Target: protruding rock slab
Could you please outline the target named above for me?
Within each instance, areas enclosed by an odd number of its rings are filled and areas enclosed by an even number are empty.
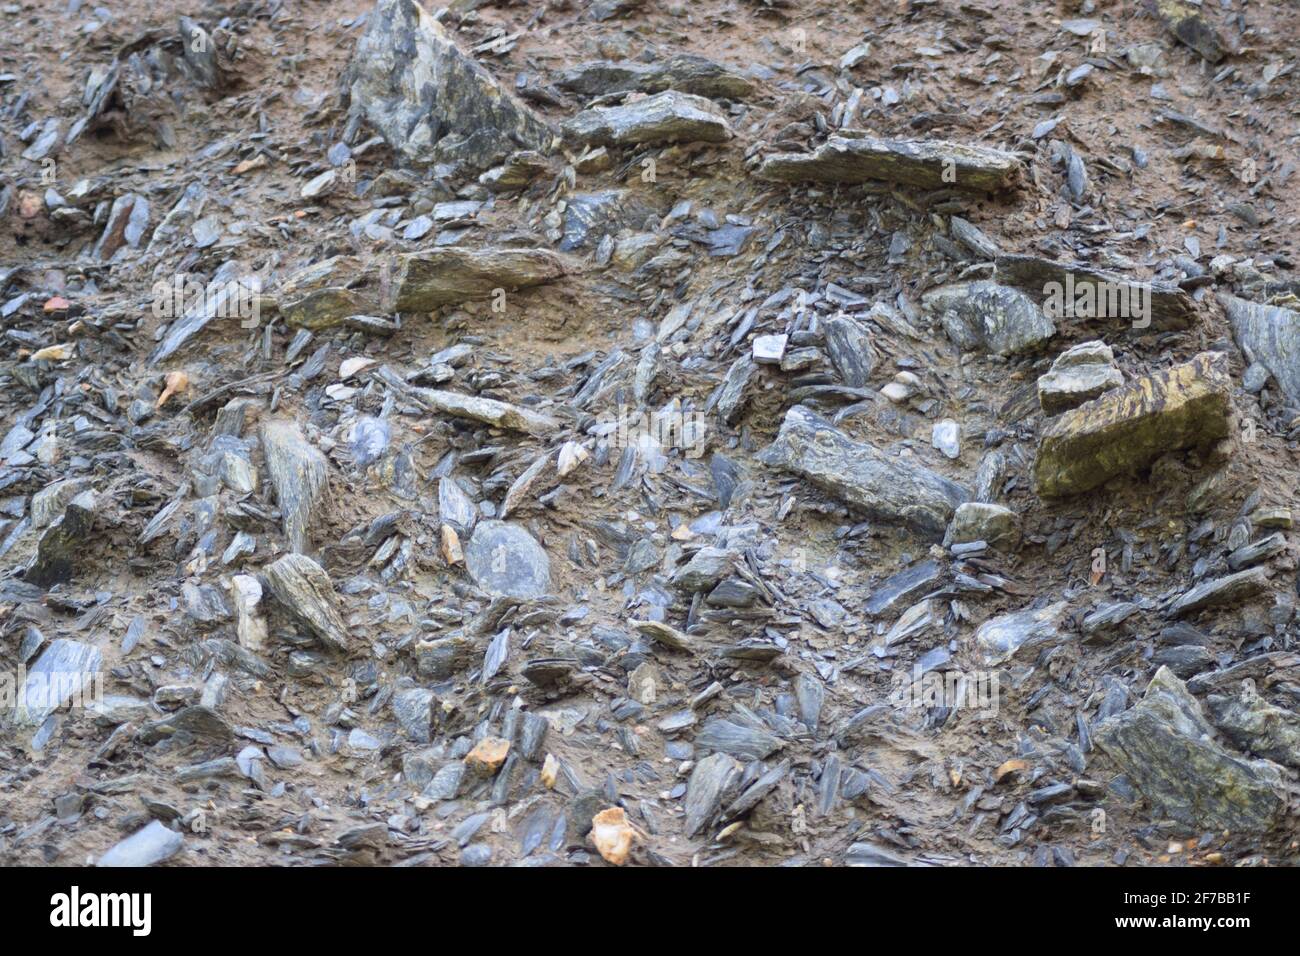
[[[967,502],[958,506],[944,540],[945,545],[954,545],[986,540],[991,545],[1013,548],[1019,543],[1021,535],[1018,516],[1007,507],[991,503]]]
[[[48,588],[71,579],[80,556],[86,551],[99,507],[99,500],[93,488],[77,493],[69,502],[63,514],[47,527],[40,539],[36,553],[24,574],[24,581],[41,588]]]
[[[345,651],[349,642],[348,628],[338,609],[337,599],[329,576],[314,560],[302,554],[286,554],[275,562],[265,567],[262,572],[272,596],[296,620],[314,634],[331,650]]]
[[[1217,297],[1225,309],[1239,347],[1254,360],[1265,366],[1291,405],[1300,405],[1300,313],[1289,309],[1257,304],[1226,294],[1221,294]]]
[[[1268,586],[1267,568],[1258,567],[1202,582],[1179,597],[1169,609],[1169,617],[1182,617],[1212,606],[1223,606],[1239,603],[1264,591]]]
[[[268,472],[276,492],[277,503],[282,515],[285,534],[289,548],[295,552],[304,553],[310,549],[310,532],[318,506],[323,502],[328,490],[327,476],[328,468],[324,454],[306,439],[295,422],[286,420],[271,420],[262,425],[260,435]]]
[[[1057,333],[1055,325],[1038,307],[1030,297],[1015,289],[985,280],[947,285],[926,293],[922,300],[924,307],[937,315],[949,338],[960,348],[970,350],[982,348],[1000,355],[1009,355],[1033,350]]]
[[[996,666],[1009,660],[1023,649],[1037,649],[1062,638],[1060,627],[1068,606],[1067,602],[1062,601],[1037,610],[1027,609],[998,616],[985,622],[975,633],[974,642],[986,665]]]
[[[1190,296],[1177,285],[1159,282],[1143,282],[1076,263],[1062,263],[1029,255],[1007,254],[995,259],[998,281],[1020,288],[1036,298],[1042,299],[1049,314],[1056,311],[1052,297],[1059,299],[1061,315],[1055,317],[1106,322],[1125,322],[1140,330],[1148,325],[1157,330],[1183,329],[1190,325],[1195,316],[1195,305]],[[1149,306],[1149,315],[1140,314]]]
[[[743,768],[739,761],[725,753],[715,753],[697,762],[688,781],[684,803],[687,835],[692,837],[711,825],[720,815],[723,804],[739,785]]]
[[[1100,722],[1093,735],[1104,751],[1111,756],[1151,804],[1156,813],[1197,831],[1224,830],[1243,832],[1265,832],[1280,822],[1288,805],[1279,768],[1269,761],[1248,759],[1221,746],[1198,701],[1168,668],[1161,667],[1147,688],[1144,699],[1130,709]]]
[[[643,99],[613,107],[597,107],[583,111],[563,124],[566,139],[585,145],[630,145],[667,142],[725,142],[733,136],[725,115],[712,101],[686,93],[670,90]]]
[[[871,445],[854,441],[821,417],[800,405],[789,410],[775,441],[759,455],[763,463],[797,474],[873,518],[903,525],[936,540],[942,537],[957,506],[971,498],[969,490],[923,467],[888,457]]]
[[[1016,157],[1000,150],[936,140],[892,141],[867,136],[855,137],[834,134],[811,154],[775,153],[764,160],[758,172],[761,179],[791,182],[805,181],[856,184],[872,181],[886,181],[927,189],[955,188],[972,191],[993,192],[1012,186],[1021,164]]]
[[[549,126],[474,60],[460,51],[442,26],[415,0],[379,0],[371,13],[367,30],[358,43],[343,80],[352,111],[361,114],[405,160],[414,163],[461,162],[479,172],[517,148],[544,150],[554,136]]]
[[[1202,8],[1179,0],[1147,0],[1147,6],[1165,25],[1174,36],[1211,63],[1217,63],[1232,52],[1220,35],[1208,21]]]
[[[549,250],[537,248],[477,248],[443,247],[398,256],[394,310],[404,312],[428,312],[446,305],[491,297],[498,289],[509,291],[550,283],[564,276],[568,270],[565,258]]]
[[[651,93],[673,90],[705,97],[745,99],[757,90],[756,81],[729,67],[697,55],[679,54],[658,62],[646,63],[634,61],[599,61],[580,64],[563,72],[556,83],[560,88],[589,96],[632,91]]]
[[[522,526],[493,519],[479,521],[464,552],[467,571],[478,586],[489,593],[524,599],[540,597],[548,593],[550,585],[548,556],[542,547]]]
[[[1046,427],[1040,439],[1034,470],[1036,492],[1043,497],[1058,497],[1081,493],[1096,487],[1115,476],[1145,467],[1161,454],[1194,446],[1206,446],[1226,437],[1230,433],[1231,385],[1225,356],[1215,353],[1202,353],[1185,363],[1147,375],[1060,415]]]
[[[1123,375],[1115,365],[1113,351],[1101,341],[1090,341],[1074,346],[1057,357],[1048,373],[1039,378],[1037,385],[1039,400],[1044,413],[1053,415],[1077,406],[1123,384]]]

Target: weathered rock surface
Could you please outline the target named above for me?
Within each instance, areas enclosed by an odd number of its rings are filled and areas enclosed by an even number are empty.
[[[35,555],[24,572],[24,581],[43,589],[71,580],[78,563],[86,550],[100,504],[94,489],[86,489],[73,497],[60,517],[50,524],[41,535]]]
[[[869,516],[906,526],[930,538],[941,538],[957,506],[971,498],[967,489],[921,466],[890,458],[870,444],[856,442],[808,409],[795,405],[787,413],[776,440],[759,457],[765,464],[797,474]]]
[[[994,192],[1013,185],[1021,164],[1013,155],[994,149],[935,140],[893,141],[867,136],[833,135],[812,153],[780,153],[766,157],[758,170],[759,178],[789,182],[807,181],[856,184],[872,181],[885,181],[927,189],[953,188],[982,192]]]
[[[522,526],[494,519],[486,519],[478,522],[465,550],[466,569],[479,587],[488,592],[518,598],[537,598],[548,593],[550,586],[550,565],[546,552]]]
[[[1254,596],[1267,589],[1268,583],[1267,568],[1257,567],[1200,583],[1179,597],[1168,611],[1170,617],[1178,618],[1209,607],[1235,604]]]
[[[678,54],[661,61],[646,63],[635,61],[599,61],[580,64],[563,72],[556,82],[559,88],[589,96],[595,96],[621,92],[659,93],[669,89],[704,97],[742,99],[752,96],[758,87],[755,81],[730,67],[697,55]]]
[[[1019,519],[1015,513],[1006,507],[990,503],[966,502],[957,507],[944,540],[945,546],[984,540],[991,545],[1013,548],[1020,542]]]
[[[323,454],[305,438],[296,422],[287,420],[270,420],[261,425],[260,436],[268,473],[276,493],[276,500],[281,512],[285,535],[292,550],[301,553],[309,552],[311,545],[311,532],[319,509],[325,501],[328,491],[328,466]]]
[[[1222,292],[1218,297],[1225,310],[1237,343],[1248,358],[1263,365],[1292,406],[1300,406],[1300,313],[1290,309],[1257,304]]]
[[[75,697],[82,703],[89,703],[94,695],[102,664],[102,655],[99,649],[89,644],[61,638],[53,641],[27,672],[22,686],[17,689],[15,718],[20,724],[39,725],[53,712]]]
[[[515,149],[546,150],[553,136],[550,127],[473,59],[460,51],[442,26],[416,0],[380,0],[370,14],[368,26],[357,46],[343,81],[353,111],[364,117],[407,162],[425,165],[441,162],[463,165],[477,172],[487,168]]]
[[[698,142],[721,143],[731,138],[732,132],[725,115],[711,100],[685,93],[669,90],[634,102],[612,107],[597,107],[583,111],[563,124],[565,138],[580,144],[599,146],[628,145],[668,142]]]
[[[1062,353],[1053,363],[1049,372],[1040,377],[1037,384],[1039,401],[1045,414],[1054,415],[1079,405],[1123,384],[1123,374],[1115,367],[1113,351],[1101,341],[1079,343]]]
[[[330,650],[339,651],[346,650],[350,642],[347,626],[339,612],[337,597],[328,574],[314,561],[305,555],[293,553],[285,555],[261,571],[271,594],[289,615],[313,634]]]
[[[1232,52],[1216,29],[1210,23],[1203,8],[1178,0],[1146,0],[1146,7],[1160,20],[1174,36],[1211,63],[1217,63]]]
[[[1155,281],[1147,282],[1136,280],[1078,263],[1062,263],[1029,255],[1005,254],[995,260],[998,281],[1014,286],[1043,301],[1045,310],[1054,294],[1061,303],[1062,318],[1088,321],[1123,323],[1140,330],[1148,326],[1157,330],[1184,329],[1195,319],[1196,307],[1190,296],[1177,285]],[[1147,307],[1149,315],[1140,314]]]
[[[1094,738],[1151,804],[1156,813],[1195,830],[1227,830],[1254,833],[1265,831],[1281,822],[1287,803],[1279,767],[1265,760],[1250,760],[1220,745],[1199,704],[1188,692],[1186,686],[1167,667],[1161,667],[1150,683],[1142,700],[1129,710],[1103,720],[1095,729]]]
[[[1252,683],[1247,682],[1249,686],[1240,687],[1236,693],[1212,693],[1206,697],[1205,704],[1210,720],[1234,746],[1244,751],[1290,767],[1300,767],[1300,715],[1289,709],[1273,705],[1257,694]]]
[[[1069,603],[1062,601],[1037,610],[1029,609],[1009,613],[990,619],[978,628],[974,636],[974,643],[985,664],[991,667],[1004,663],[1023,651],[1036,651],[1047,645],[1065,639],[1061,627]]]
[[[1147,375],[1062,414],[1046,426],[1040,438],[1034,469],[1035,489],[1041,497],[1055,497],[1083,493],[1115,476],[1143,468],[1164,453],[1195,446],[1208,446],[1230,434],[1231,386],[1224,355],[1204,352],[1188,362]]]
[[[928,292],[923,298],[924,307],[936,315],[951,341],[965,350],[984,349],[1000,355],[1011,355],[1035,349],[1056,333],[1055,325],[1028,296],[1014,289],[986,280],[945,286]]]
[[[95,862],[97,867],[145,867],[160,863],[174,856],[184,848],[184,837],[157,820],[153,821],[115,845]]]
[[[395,279],[396,296],[394,309],[404,312],[428,312],[447,305],[492,297],[499,290],[510,291],[550,283],[564,276],[569,268],[563,257],[546,249],[484,248],[444,247],[399,256]]]

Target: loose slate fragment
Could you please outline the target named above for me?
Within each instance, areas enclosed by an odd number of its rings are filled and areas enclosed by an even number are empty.
[[[888,457],[871,445],[853,441],[821,417],[801,406],[792,407],[788,412],[775,441],[758,456],[765,464],[797,474],[871,517],[903,525],[936,541],[942,537],[957,506],[971,498],[969,490],[919,465]]]
[[[742,765],[726,753],[715,753],[697,762],[687,783],[685,802],[687,836],[693,837],[712,824],[720,815],[724,801],[728,800],[738,785],[741,777]]]
[[[345,651],[350,641],[348,629],[338,609],[337,598],[328,574],[312,559],[302,554],[290,553],[264,568],[262,573],[272,595],[291,616],[319,638],[325,646],[336,651]]]
[[[631,145],[667,142],[698,142],[721,143],[733,137],[725,115],[711,100],[685,93],[669,90],[624,105],[609,107],[597,107],[583,111],[564,123],[563,129],[566,139],[578,144],[593,146]]]
[[[46,589],[71,580],[77,563],[87,548],[99,506],[98,498],[93,490],[87,489],[74,496],[68,503],[63,515],[50,524],[41,536],[36,553],[24,573],[24,582]]]
[[[861,183],[877,180],[930,189],[954,188],[982,192],[996,192],[1014,184],[1021,163],[1011,154],[994,149],[935,140],[890,141],[868,136],[834,135],[810,154],[784,153],[771,155],[764,160],[758,171],[759,178],[787,182],[810,181],[832,183]]]
[[[694,742],[697,748],[708,751],[715,751],[747,759],[763,759],[785,746],[781,740],[768,732],[721,718],[713,718],[704,725]]]
[[[926,293],[922,300],[925,308],[937,315],[950,340],[963,349],[984,349],[1000,355],[1010,355],[1033,350],[1056,334],[1056,327],[1052,320],[1042,313],[1030,298],[1017,290],[986,280],[945,286]]]
[[[117,843],[95,862],[97,867],[145,867],[160,863],[174,856],[184,848],[184,836],[155,819],[130,836]]]
[[[1008,661],[1023,649],[1036,649],[1063,638],[1060,629],[1068,604],[1062,601],[1038,610],[1029,609],[1002,615],[986,621],[975,633],[974,642],[986,665],[993,667]]]
[[[1060,415],[1045,428],[1040,438],[1034,469],[1035,490],[1041,497],[1058,497],[1086,492],[1115,476],[1143,468],[1164,453],[1194,446],[1210,446],[1230,433],[1231,385],[1225,356],[1219,353],[1202,353],[1185,363],[1147,375]]]
[[[268,473],[276,492],[277,503],[283,518],[284,531],[290,550],[305,554],[311,547],[311,530],[317,515],[317,510],[324,500],[328,490],[327,474],[328,468],[324,455],[305,438],[295,421],[271,420],[262,424],[260,435]]]
[[[101,652],[90,644],[59,638],[51,643],[27,672],[22,687],[18,689],[15,717],[19,724],[37,726],[56,710],[74,698],[84,706],[98,693],[102,693]]]
[[[357,46],[342,81],[350,111],[365,118],[405,160],[415,164],[458,163],[477,173],[516,149],[546,150],[554,136],[548,124],[500,84],[488,71],[458,49],[442,25],[414,0],[380,0],[370,14],[367,27]]]
[[[466,569],[476,584],[489,593],[524,599],[544,596],[550,589],[550,569],[547,554],[532,536],[520,525],[493,519],[479,521],[465,550]]]
[[[1209,607],[1237,604],[1266,590],[1268,586],[1268,573],[1266,568],[1258,567],[1202,582],[1180,596],[1168,610],[1169,617],[1179,618]]]
[[[1101,341],[1090,341],[1073,346],[1056,359],[1048,372],[1038,379],[1037,386],[1040,405],[1046,414],[1053,415],[1077,406],[1123,384],[1123,374],[1115,367],[1113,351]]]
[[[1094,730],[1094,739],[1119,766],[1160,815],[1197,830],[1224,830],[1253,833],[1268,831],[1283,820],[1287,803],[1280,768],[1268,761],[1248,759],[1221,746],[1198,701],[1190,695],[1186,686],[1167,667],[1160,667],[1141,701],[1130,709],[1100,722]]]
[[[396,296],[393,308],[400,312],[429,312],[444,306],[553,282],[566,275],[570,267],[567,259],[551,250],[538,248],[483,248],[439,247],[398,256],[395,280]]]

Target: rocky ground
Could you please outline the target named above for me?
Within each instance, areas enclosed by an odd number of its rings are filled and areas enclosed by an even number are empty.
[[[789,865],[1253,865],[1293,863],[1300,727],[1293,513],[1300,431],[1300,313],[1297,309],[1295,7],[1284,0],[1178,2],[606,0],[419,6],[414,2],[5,2],[7,54],[0,66],[0,413],[0,861],[10,864]]]

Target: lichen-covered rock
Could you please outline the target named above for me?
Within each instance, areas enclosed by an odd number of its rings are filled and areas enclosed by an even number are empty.
[[[1039,401],[1045,414],[1054,415],[1079,405],[1123,384],[1123,374],[1115,367],[1113,350],[1100,340],[1077,344],[1061,354],[1053,363],[1049,371],[1038,379],[1037,386]]]
[[[86,550],[100,504],[98,497],[93,489],[86,489],[75,495],[68,503],[62,515],[51,523],[41,535],[34,557],[24,573],[24,581],[41,588],[48,588],[70,580],[78,562]]]
[[[1179,0],[1147,0],[1147,6],[1176,38],[1210,62],[1217,63],[1231,52],[1224,40],[1208,20],[1202,8]]]
[[[711,100],[685,93],[671,90],[614,107],[597,107],[583,111],[564,123],[563,128],[566,139],[583,145],[631,145],[668,142],[699,142],[720,143],[731,139],[732,132],[725,115]]]
[[[454,163],[479,173],[517,149],[547,150],[554,135],[550,127],[474,60],[459,50],[445,29],[416,0],[380,0],[370,14],[368,26],[358,43],[342,82],[352,111],[364,117],[406,161],[417,164]]]
[[[1057,497],[1081,493],[1096,487],[1115,476],[1143,468],[1164,453],[1195,446],[1210,446],[1230,433],[1231,384],[1223,354],[1202,353],[1185,363],[1147,375],[1060,415],[1046,427],[1040,438],[1034,469],[1035,489],[1041,497]]]
[[[1236,693],[1211,693],[1205,700],[1209,718],[1232,744],[1244,751],[1292,767],[1300,767],[1300,716],[1292,710],[1271,704],[1256,693],[1252,682],[1247,681]]]
[[[568,268],[565,258],[547,249],[440,247],[399,256],[395,279],[396,297],[394,308],[402,312],[429,312],[442,306],[491,297],[498,289],[510,291],[552,282],[567,274]]]
[[[983,540],[992,545],[1014,548],[1020,541],[1019,519],[1013,511],[1001,505],[976,502],[966,502],[957,507],[944,540],[945,546]]]
[[[953,284],[929,291],[922,299],[924,307],[936,315],[948,336],[957,346],[965,350],[984,349],[1000,355],[1011,355],[1035,349],[1056,334],[1056,326],[1028,296],[1017,290],[986,280]]]
[[[1290,309],[1253,303],[1227,294],[1221,294],[1217,297],[1225,309],[1239,347],[1253,361],[1261,364],[1273,378],[1291,405],[1300,407],[1300,313]]]
[[[804,406],[793,406],[787,413],[776,440],[759,455],[765,464],[797,474],[867,515],[884,521],[901,524],[935,540],[941,538],[957,506],[971,498],[969,490],[919,465],[888,457],[870,444],[856,442]]]
[[[757,171],[762,179],[791,182],[806,181],[853,184],[874,181],[886,181],[927,189],[953,188],[982,192],[993,192],[1012,186],[1021,164],[1015,156],[999,150],[936,140],[890,141],[864,135],[857,137],[841,134],[832,136],[812,153],[781,153],[768,156]]]
[[[1198,831],[1213,830],[1264,832],[1280,823],[1288,806],[1279,767],[1269,761],[1248,759],[1223,747],[1187,686],[1166,667],[1160,667],[1141,701],[1130,709],[1101,721],[1094,730],[1094,738],[1140,791],[1156,814]]]

